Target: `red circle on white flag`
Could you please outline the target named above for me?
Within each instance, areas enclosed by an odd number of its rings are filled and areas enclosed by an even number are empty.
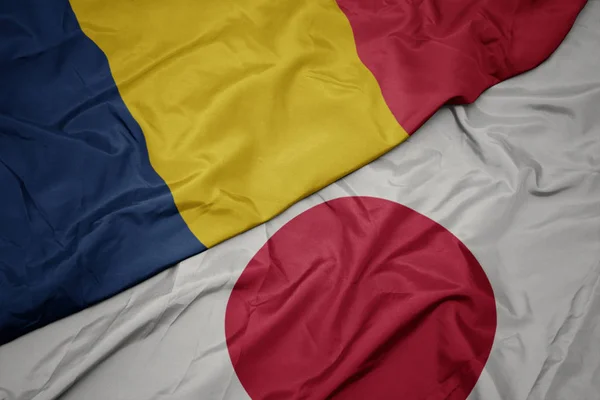
[[[250,262],[235,285],[227,306],[225,327],[229,351],[233,366],[242,384],[252,399],[442,399],[465,400],[475,385],[491,351],[496,327],[496,307],[492,288],[483,270],[473,255],[453,234],[432,220],[398,203],[372,197],[347,197],[330,201],[311,208],[289,222],[267,241]]]

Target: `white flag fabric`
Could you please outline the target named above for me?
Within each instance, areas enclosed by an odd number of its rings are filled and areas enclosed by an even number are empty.
[[[401,388],[408,398],[462,398],[489,400],[600,399],[600,143],[600,0],[589,1],[566,40],[545,64],[536,69],[491,88],[472,105],[445,107],[404,144],[363,168],[297,204],[273,220],[232,239],[98,305],[0,347],[0,400],[239,399],[352,397],[351,393],[385,394],[386,387]],[[400,242],[408,273],[400,277],[362,270],[346,277],[347,265],[371,265],[363,259],[386,261],[399,251]],[[336,375],[355,364],[369,366],[346,382]],[[413,228],[438,238],[429,242],[411,238]],[[367,306],[370,285],[386,295]],[[377,335],[401,319],[403,329]],[[401,294],[390,288],[398,278],[406,284]],[[328,354],[334,341],[343,345],[336,354]],[[290,309],[294,318],[271,319]],[[366,225],[354,224],[352,217],[361,214]],[[296,397],[281,390],[297,387]],[[318,254],[304,266],[305,254]],[[352,358],[367,348],[359,363]],[[340,255],[332,265],[325,256]],[[426,321],[431,328],[421,328],[416,324]],[[380,338],[372,348],[366,343]],[[323,314],[323,325],[314,319]],[[343,330],[353,326],[352,336]]]

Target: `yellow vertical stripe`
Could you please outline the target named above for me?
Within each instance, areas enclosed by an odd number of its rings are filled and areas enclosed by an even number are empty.
[[[192,231],[206,246],[210,246],[273,217],[294,202],[373,159],[409,136],[398,124],[385,103],[376,80],[358,58],[349,22],[333,0],[145,0],[70,0],[83,30],[106,54],[121,96],[144,132],[152,166],[170,187],[180,213]]]

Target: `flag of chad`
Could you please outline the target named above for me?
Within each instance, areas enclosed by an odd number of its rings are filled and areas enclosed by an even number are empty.
[[[293,203],[367,163],[401,143],[445,102],[471,102],[487,87],[538,64],[552,52],[567,33],[585,0],[534,0],[410,0],[214,0],[192,1],[21,0],[0,2],[0,344],[72,313],[121,291],[186,258],[273,217]],[[330,206],[345,212],[365,213],[375,207],[381,217],[407,218],[405,230],[440,232],[436,248],[439,256],[462,259],[458,272],[477,263],[461,246],[446,249],[453,239],[440,228],[398,206],[376,200],[336,201]],[[349,240],[347,254],[350,265],[360,257],[389,257],[395,251],[384,242],[378,255],[361,254],[359,243]],[[473,348],[474,359],[463,368],[479,369],[491,337],[484,331],[476,333],[480,347]],[[471,271],[474,297],[488,299],[489,287],[481,274]],[[313,211],[324,225],[312,240],[334,233],[336,225],[327,223],[327,205]],[[366,225],[390,235],[399,233],[387,221],[377,219]],[[476,300],[465,316],[466,327],[473,313],[490,305]],[[373,282],[384,291],[394,280]],[[282,232],[278,237],[287,246],[293,246]],[[493,314],[488,315],[483,326],[493,325]],[[343,282],[350,286],[361,272]],[[357,225],[353,235],[361,236],[362,225]],[[262,255],[253,264],[260,270]],[[307,229],[304,218],[295,223]]]

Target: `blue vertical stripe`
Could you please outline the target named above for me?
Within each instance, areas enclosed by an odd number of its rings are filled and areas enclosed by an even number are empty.
[[[0,344],[87,307],[143,280],[179,261],[205,249],[186,226],[176,208],[170,190],[150,165],[143,133],[123,103],[112,77],[106,57],[96,45],[82,33],[67,0],[0,0]]]

